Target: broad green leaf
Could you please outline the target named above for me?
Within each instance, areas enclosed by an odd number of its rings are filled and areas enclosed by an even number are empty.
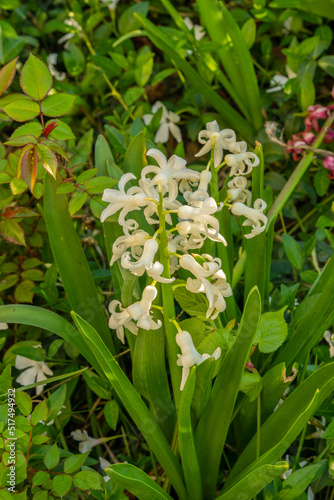
[[[104,136],[101,133],[97,138],[95,145],[95,166],[99,171],[99,175],[108,175],[107,161],[114,163],[114,158],[111,152],[109,145]]]
[[[69,205],[69,212],[72,217],[78,210],[80,210],[86,201],[88,196],[88,192],[78,191],[80,190],[76,191],[75,191],[70,200]]]
[[[2,67],[0,71],[0,97],[6,89],[10,86],[14,78],[16,71],[16,65],[18,58],[19,57],[17,57]]]
[[[40,114],[39,104],[34,101],[27,99],[19,99],[3,107],[4,112],[11,118],[16,121],[22,122],[33,119]]]
[[[198,421],[207,405],[211,395],[212,385],[212,381],[214,374],[216,364],[214,358],[210,357],[200,364],[196,369],[196,380],[194,392],[192,401],[191,406],[194,417],[196,422]]]
[[[61,475],[56,475],[53,479],[52,484],[52,488],[62,497],[67,493],[68,493],[72,485],[72,477],[69,475],[63,474],[59,474]]]
[[[191,412],[191,404],[195,388],[196,376],[196,367],[193,367],[190,372],[181,396],[178,415],[178,435],[181,460],[184,472],[186,486],[189,498],[196,500],[202,500],[202,492],[201,475],[197,455],[192,425]]]
[[[102,193],[105,189],[109,189],[113,187],[117,184],[118,180],[105,176],[100,176],[89,180],[86,184],[85,189],[91,194],[98,194]]]
[[[283,236],[283,246],[286,254],[291,264],[299,270],[302,270],[304,261],[301,249],[300,247],[294,238],[286,233],[284,233]]]
[[[315,174],[314,179],[314,186],[318,195],[320,196],[324,196],[327,191],[329,187],[330,183],[329,175],[327,170],[323,168],[322,168]]]
[[[247,299],[244,312],[236,338],[230,349],[223,360],[212,390],[210,400],[202,415],[196,430],[196,445],[202,478],[203,490],[208,498],[210,494],[214,495],[221,456],[229,427],[235,402],[239,391],[240,383],[258,325],[260,317],[261,305],[258,289],[254,286]]]
[[[171,500],[171,497],[161,488],[143,471],[131,464],[114,464],[106,469],[105,471],[112,480],[114,482],[131,493],[140,500]]]
[[[45,64],[38,58],[31,53],[28,59],[23,67],[20,80],[21,86],[24,92],[35,100],[40,102],[46,95],[50,90],[52,86],[52,77],[50,72]]]
[[[38,159],[37,155],[36,148],[28,145],[23,147],[18,161],[18,171],[21,174],[22,178],[32,192],[34,187],[37,175],[37,171]]]
[[[333,77],[334,77],[334,56],[332,55],[327,55],[329,56],[325,56],[319,59],[318,63],[321,68],[322,69],[328,74]]]
[[[67,140],[75,138],[75,137],[70,127],[64,122],[60,120],[57,120],[57,127],[52,130],[49,135],[50,140],[51,139],[62,140]],[[48,126],[51,121],[54,121],[52,120],[51,120],[46,123],[46,127]]]
[[[134,103],[139,100],[141,96],[145,93],[145,89],[142,87],[132,87],[128,89],[127,89],[124,95],[124,100],[127,106],[131,106]]]
[[[314,84],[312,78],[306,73],[304,73],[300,81],[299,86],[299,91],[298,95],[300,107],[301,107],[303,111],[306,111],[309,106],[314,104],[315,100],[316,93]]]
[[[278,311],[265,313],[261,315],[260,322],[253,342],[258,345],[260,352],[268,353],[277,350],[285,340],[288,334],[288,326],[284,318],[284,312],[286,308],[284,308]]]
[[[118,21],[118,28],[120,33],[122,34],[133,31],[139,28],[141,23],[138,21],[134,15],[134,13],[139,13],[146,17],[149,7],[149,2],[144,1],[139,4],[136,4],[129,7],[123,12]]]
[[[71,152],[75,154],[68,163],[68,168],[70,168],[87,164],[92,151],[93,139],[93,130],[92,128],[81,136],[75,148]]]
[[[106,400],[110,400],[111,396],[110,387],[99,377],[95,374],[90,371],[87,371],[83,373],[83,375],[84,379],[87,384],[91,390],[101,398]]]
[[[21,281],[17,287],[16,288],[14,294],[14,296],[17,302],[22,303],[32,303],[32,301],[34,294],[35,293],[30,290],[35,287],[35,283],[33,281],[25,279],[26,280]]]
[[[94,178],[98,171],[98,168],[92,168],[94,169],[89,169],[84,171],[78,176],[76,180],[77,184],[85,184],[89,179]]]
[[[320,463],[316,464],[302,467],[302,468],[293,472],[288,478],[284,480],[282,489],[279,493],[278,498],[288,500],[294,500],[303,494],[303,493],[314,479],[315,476],[324,464]]]
[[[65,402],[67,387],[68,386],[64,385],[63,386],[59,388],[51,394],[47,401],[48,406],[49,410],[48,412],[47,421],[49,422],[55,418],[62,409],[63,406]],[[58,341],[60,340],[59,338]],[[85,373],[84,371],[83,374]]]
[[[76,314],[72,312],[72,316],[81,334],[82,338],[92,351],[98,360],[102,369],[127,410],[142,433],[148,444],[162,466],[174,487],[181,500],[185,500],[187,497],[183,482],[181,467],[171,449],[154,419],[139,395],[97,333],[90,325]]]
[[[55,155],[51,149],[43,144],[37,144],[36,149],[39,160],[45,169],[55,178],[56,178],[57,165],[57,159]]]
[[[303,57],[307,55],[315,49],[319,43],[319,37],[317,36],[314,36],[307,38],[300,43],[298,47],[297,52],[299,57]]]
[[[0,233],[8,242],[12,243],[25,246],[25,239],[23,229],[19,225],[19,224],[12,220],[8,219],[3,219],[0,223]]]
[[[119,408],[118,404],[116,400],[111,400],[105,405],[104,409],[104,413],[105,419],[112,430],[116,430],[118,420],[119,412]]]
[[[30,397],[27,393],[22,391],[23,392],[17,392],[15,397],[16,403],[21,413],[25,416],[27,416],[31,414],[32,408],[32,402]]]
[[[68,474],[70,474],[74,472],[81,467],[84,463],[89,454],[89,451],[78,455],[73,455],[67,458],[66,459],[64,463],[64,472]]]
[[[48,470],[54,469],[53,468],[58,464],[60,457],[59,448],[58,450],[57,444],[55,444],[51,447],[50,447],[45,456],[43,460],[44,463]]]
[[[19,279],[18,275],[14,274],[12,274],[7,276],[1,280],[0,281],[0,291],[2,291],[12,287],[13,286],[17,283]],[[1,231],[1,221],[0,223],[0,233]]]
[[[256,24],[253,18],[249,18],[244,24],[241,29],[247,48],[250,49],[253,45],[255,41],[256,37]]]
[[[49,480],[50,476],[47,472],[43,471],[38,471],[34,476],[32,482],[33,485],[35,486],[39,486],[43,484],[47,481]]]
[[[25,135],[31,135],[37,138],[42,134],[43,130],[43,128],[41,124],[37,122],[31,122],[20,126],[15,129],[10,138],[10,140],[16,137],[22,136]]]
[[[252,402],[258,395],[261,392],[262,386],[261,376],[257,373],[252,373],[244,370],[241,381],[240,387],[240,391],[241,391],[248,395],[250,402]]]
[[[153,69],[154,58],[154,54],[148,46],[144,46],[138,51],[135,63],[135,70],[134,72],[137,85],[141,87],[145,86],[149,80]]]
[[[61,116],[70,112],[74,104],[76,96],[71,95],[62,93],[58,93],[47,97],[43,101],[41,106],[43,114],[49,117],[56,117]]]
[[[186,290],[185,286],[174,288],[174,295],[175,299],[179,304],[180,306],[188,315],[193,316],[202,320],[207,320],[206,315],[208,308],[208,303],[206,298],[201,294],[195,294]]]
[[[334,437],[334,420],[332,420],[327,427],[323,435],[322,436],[323,439],[333,439]]]
[[[82,490],[87,490],[91,489],[94,490],[98,490],[102,489],[101,484],[101,476],[97,472],[90,470],[86,470],[80,472],[73,476],[73,482],[76,487]]]
[[[278,462],[274,465],[264,465],[251,472],[243,478],[231,488],[225,492],[223,487],[223,493],[218,496],[216,500],[249,500],[255,498],[257,494],[261,492],[261,490],[275,478],[276,478],[288,470],[289,466],[287,462]]]
[[[44,277],[44,274],[42,270],[38,269],[30,269],[28,270],[24,270],[21,275],[23,279],[29,279],[35,281],[43,281]]]
[[[95,283],[82,248],[79,237],[75,230],[74,226],[68,211],[68,204],[66,195],[61,195],[55,194],[58,184],[51,176],[46,176],[44,183],[45,188],[44,207],[45,218],[52,251],[69,301],[72,308],[85,316],[97,329],[105,342],[112,351],[115,352],[108,324],[97,292]]]
[[[15,177],[11,179],[10,186],[10,187],[14,195],[19,195],[23,193],[27,190],[27,185],[24,181],[23,179],[18,179]]]
[[[56,190],[56,194],[67,194],[71,193],[76,190],[76,185],[70,182],[66,182],[64,181],[59,184]]]
[[[47,405],[46,400],[43,400],[42,402],[37,405],[34,409],[33,413],[31,415],[31,423],[34,427],[40,421],[46,421],[48,414],[48,409]]]
[[[19,136],[12,138],[4,143],[6,145],[20,147],[18,146],[23,146],[29,143],[32,144],[37,144],[37,140],[34,136],[30,135],[22,135],[24,136]]]

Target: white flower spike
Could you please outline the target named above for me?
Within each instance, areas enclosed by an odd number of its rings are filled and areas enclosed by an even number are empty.
[[[218,167],[222,161],[223,157],[223,151],[224,149],[228,150],[231,144],[234,144],[236,140],[236,136],[234,131],[230,129],[225,129],[220,132],[219,126],[216,120],[206,124],[206,130],[199,131],[198,139],[199,143],[204,145],[201,149],[195,156],[198,157],[203,156],[211,150],[213,142],[214,140],[214,168]]]
[[[242,152],[238,154],[229,154],[225,156],[225,161],[227,165],[231,168],[230,176],[245,175],[250,174],[253,168],[259,165],[260,160],[254,153],[245,151],[247,152]]]
[[[266,208],[266,203],[261,199],[257,199],[254,203],[254,208],[249,207],[239,202],[232,204],[231,211],[234,215],[247,217],[242,226],[252,226],[252,231],[248,234],[244,234],[246,239],[252,238],[261,233],[265,230],[267,223],[267,218],[263,212]]]
[[[165,106],[158,100],[152,107],[152,114],[146,114],[142,116],[145,125],[149,125],[152,120],[154,114],[161,108],[163,109],[161,118],[160,125],[155,135],[154,139],[155,143],[167,143],[169,136],[169,132],[175,138],[177,142],[182,142],[182,137],[180,128],[176,125],[180,120],[180,116],[173,112],[167,110]]]
[[[150,237],[148,233],[140,229],[133,232],[132,235],[128,234],[120,237],[116,239],[113,245],[112,250],[112,258],[110,262],[110,266],[121,257],[128,248],[130,248],[130,253],[133,258],[139,259],[142,254],[143,249],[142,248],[145,243]]]
[[[80,453],[84,453],[91,450],[94,447],[102,443],[107,439],[105,438],[99,438],[97,439],[89,436],[86,430],[82,430],[78,429],[76,430],[71,432],[71,436],[72,436],[74,440],[79,441],[80,443],[78,448]]]
[[[53,371],[43,362],[32,360],[17,354],[15,362],[15,367],[20,370],[25,370],[19,376],[16,380],[16,382],[23,386],[34,384],[36,382],[40,382],[47,379],[47,376],[53,376]],[[36,386],[36,395],[40,394],[44,389],[44,385]]]
[[[236,202],[245,203],[250,207],[252,194],[251,194],[250,190],[246,189],[247,185],[247,180],[244,176],[234,177],[231,181],[229,181],[227,185],[229,189],[227,190],[229,201]]]
[[[189,17],[185,17],[184,19],[184,23],[190,31],[193,29],[194,29],[194,35],[196,40],[199,41],[206,35],[206,33],[202,26],[196,24],[194,25],[192,21]]]
[[[205,359],[212,357],[216,360],[220,357],[221,353],[221,348],[219,347],[215,350],[211,356],[208,354],[199,354],[194,345],[191,335],[186,331],[179,331],[176,335],[176,341],[180,348],[182,354],[178,354],[177,366],[182,366],[182,378],[180,388],[181,392],[184,387],[189,374],[190,368],[196,364],[197,365],[201,364]]]

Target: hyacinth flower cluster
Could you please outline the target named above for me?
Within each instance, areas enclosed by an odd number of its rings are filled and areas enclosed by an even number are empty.
[[[326,107],[319,105],[313,105],[308,107],[307,112],[308,113],[304,121],[305,126],[305,130],[297,134],[293,134],[292,139],[287,141],[288,146],[287,151],[291,153],[294,161],[299,161],[304,150],[301,146],[310,146],[319,132],[321,128],[320,120],[322,124],[327,119],[334,108],[334,104]],[[329,178],[334,180],[334,156],[330,155],[326,155],[322,160],[323,165],[329,172]],[[331,144],[334,139],[334,125],[332,124],[326,134],[323,142],[327,145]],[[334,98],[334,93],[332,90],[332,95]]]
[[[189,272],[185,285],[187,290],[195,294],[205,294],[208,303],[206,318],[213,321],[226,309],[226,299],[232,295],[231,285],[227,282],[220,258],[205,253],[197,254],[207,240],[226,246],[226,242],[220,231],[217,214],[223,207],[224,203],[217,203],[210,193],[210,184],[212,180],[212,168],[217,171],[225,165],[231,168],[227,204],[233,214],[245,216],[243,224],[252,228],[246,238],[254,237],[265,229],[267,220],[263,212],[266,206],[263,200],[256,200],[251,208],[251,194],[247,187],[246,177],[259,163],[258,157],[248,150],[245,141],[237,142],[234,131],[227,129],[220,131],[217,122],[207,123],[207,129],[199,132],[199,141],[202,147],[196,157],[211,152],[211,158],[206,168],[200,172],[187,167],[186,161],[175,155],[168,159],[157,149],[149,149],[146,157],[155,161],[143,168],[139,180],[131,173],[124,173],[118,184],[118,189],[106,189],[103,194],[103,200],[109,203],[100,216],[103,223],[110,215],[118,214],[118,221],[124,232],[113,244],[111,266],[118,260],[122,268],[137,276],[146,275],[148,284],[143,290],[141,299],[125,308],[118,300],[112,300],[109,306],[110,313],[109,326],[116,331],[118,338],[125,343],[125,329],[136,335],[139,329],[150,331],[161,328],[161,321],[155,319],[152,310],[162,308],[153,304],[158,295],[157,284],[171,287],[180,269]],[[209,354],[199,354],[194,346],[190,332],[182,331],[175,322],[178,332],[174,338],[182,353],[174,360],[183,370],[180,390],[184,387],[190,368],[208,358]],[[153,235],[139,225],[137,211],[142,211],[147,223],[157,229]],[[211,356],[217,360],[221,354],[218,347]]]

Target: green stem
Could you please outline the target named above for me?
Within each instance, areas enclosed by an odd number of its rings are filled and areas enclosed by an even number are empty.
[[[256,458],[258,459],[260,456],[260,439],[261,419],[261,398],[260,393],[257,398],[257,433],[256,452]]]
[[[180,390],[181,378],[181,370],[177,363],[177,355],[180,351],[176,342],[175,338],[177,330],[175,326],[170,320],[176,319],[172,283],[163,283],[162,286],[163,310],[164,326],[166,336],[167,350],[167,354],[171,376],[174,397],[176,409],[178,409],[181,394]],[[163,204],[163,197],[162,192],[159,188],[159,199],[158,212],[159,216],[160,242],[159,247],[160,261],[164,267],[163,277],[168,279],[171,278],[168,253],[168,241],[166,231],[166,225]]]

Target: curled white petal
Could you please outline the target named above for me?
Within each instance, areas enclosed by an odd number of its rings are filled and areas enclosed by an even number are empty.
[[[242,226],[251,226],[252,228],[251,233],[245,235],[245,238],[249,239],[261,233],[265,230],[267,223],[267,218],[263,212],[266,208],[266,204],[262,199],[257,199],[254,203],[254,208],[249,207],[239,202],[232,204],[231,211],[234,215],[247,217]]]

